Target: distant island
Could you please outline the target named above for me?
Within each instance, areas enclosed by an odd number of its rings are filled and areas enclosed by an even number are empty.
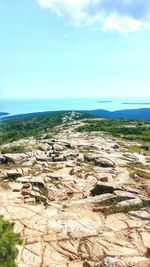
[[[109,101],[105,100],[107,101],[103,100],[101,101],[96,101],[99,103],[110,103],[114,101]]]
[[[150,105],[150,103],[146,102],[148,103],[144,102],[124,102],[121,104],[130,105]]]
[[[0,112],[0,118],[2,116],[6,116],[10,114],[6,112]]]

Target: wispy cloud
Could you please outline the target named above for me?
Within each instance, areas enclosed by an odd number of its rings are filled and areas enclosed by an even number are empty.
[[[41,7],[50,9],[58,15],[63,17],[67,20],[71,21],[74,25],[82,25],[93,24],[99,21],[105,31],[110,30],[115,30],[121,32],[131,32],[140,30],[144,28],[150,28],[150,0],[36,0]]]

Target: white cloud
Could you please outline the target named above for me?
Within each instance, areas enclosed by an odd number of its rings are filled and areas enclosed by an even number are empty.
[[[143,28],[150,28],[150,0],[36,0],[41,7],[50,9],[58,15],[63,17],[71,22],[76,25],[81,25],[92,24],[98,21],[103,22],[103,28],[105,31],[110,30],[115,30],[121,32],[132,32],[137,31]]]
[[[109,17],[105,19],[103,29],[106,31],[111,30],[115,30],[119,32],[133,32],[138,31],[142,28],[143,24],[140,20],[137,20],[130,17],[123,17],[119,18],[118,16],[114,15],[110,15]]]

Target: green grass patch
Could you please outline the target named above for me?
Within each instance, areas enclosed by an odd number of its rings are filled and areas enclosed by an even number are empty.
[[[130,153],[139,153],[143,150],[142,149],[140,146],[136,145],[129,145],[131,146],[126,146],[127,151]]]

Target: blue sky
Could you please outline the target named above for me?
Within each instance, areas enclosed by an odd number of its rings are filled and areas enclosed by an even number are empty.
[[[70,97],[120,96],[150,96],[150,6],[150,0],[120,0],[120,3],[116,0],[26,0],[0,0],[0,98],[29,98]]]

